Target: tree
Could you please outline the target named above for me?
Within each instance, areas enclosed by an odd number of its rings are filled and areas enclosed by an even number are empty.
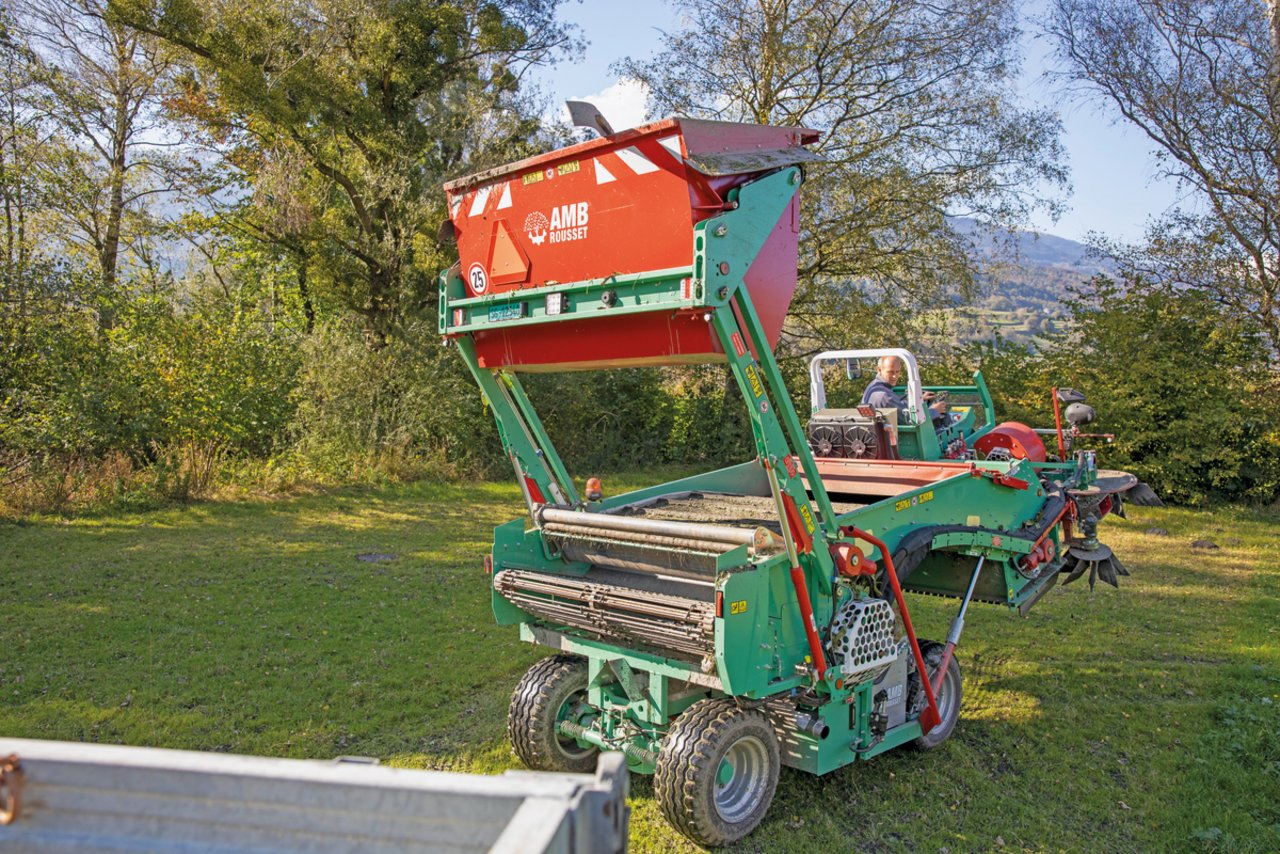
[[[1173,212],[1151,223],[1145,246],[1120,253],[1127,266],[1152,285],[1171,292],[1192,289],[1208,294],[1218,305],[1255,320],[1265,332],[1275,361],[1280,350],[1280,10],[1272,0],[1056,0],[1045,24],[1066,67],[1062,74],[1089,96],[1108,103],[1152,141],[1160,168],[1193,192],[1197,207]]]
[[[160,137],[159,93],[170,63],[154,40],[125,26],[107,14],[106,0],[16,0],[17,24],[30,55],[42,95],[34,105],[46,118],[52,134],[65,144],[52,148],[43,168],[43,207],[57,219],[64,242],[86,246],[96,261],[104,294],[110,299],[116,290],[122,247],[143,228],[130,228],[130,217],[140,226],[145,199],[165,189],[155,183]],[[104,326],[110,326],[110,309],[104,306],[100,313]]]
[[[1267,367],[1267,344],[1256,323],[1220,306],[1204,291],[1160,292],[1133,280],[1117,282],[1100,276],[1068,301],[1072,322],[1038,363],[1039,375],[1084,391],[1099,413],[1095,429],[1116,434],[1116,442],[1105,449],[1107,466],[1132,471],[1173,502],[1194,504],[1225,500],[1273,501],[1280,492],[1280,420],[1272,403],[1279,389],[1276,376]]]
[[[246,229],[284,248],[305,250],[310,277],[329,288],[362,317],[369,347],[383,347],[405,315],[434,305],[435,270],[449,261],[433,239],[444,213],[440,182],[466,165],[477,166],[484,158],[525,153],[536,128],[517,100],[521,75],[529,65],[547,60],[569,42],[569,34],[553,17],[558,0],[464,0],[418,3],[395,0],[290,0],[266,5],[248,0],[173,0],[160,4],[136,0],[112,0],[119,18],[186,51],[192,61],[183,96],[171,105],[203,126],[238,180]]]
[[[40,158],[37,125],[29,107],[34,81],[31,58],[13,32],[11,15],[0,9],[0,203],[3,207],[4,227],[3,283],[4,301],[13,303],[15,309],[22,309],[23,297],[18,285],[22,280],[22,272],[30,261],[33,248],[29,226],[29,217],[34,203],[36,166]]]
[[[1018,107],[1014,91],[1018,35],[1014,0],[686,0],[688,28],[664,36],[664,49],[650,61],[626,60],[620,67],[649,87],[652,111],[763,123],[808,126],[824,132],[817,149],[827,160],[809,171],[798,295],[788,330],[817,345],[846,341],[853,325],[874,331],[871,338],[902,341],[906,325],[926,319],[926,310],[971,296],[977,288],[976,267],[967,241],[949,226],[949,215],[971,215],[1006,225],[1024,221],[1033,207],[1046,201],[1034,195],[1039,184],[1063,184],[1058,122],[1049,112]]]

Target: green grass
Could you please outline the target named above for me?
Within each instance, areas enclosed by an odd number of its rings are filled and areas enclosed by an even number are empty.
[[[38,519],[0,526],[0,735],[291,756],[375,755],[395,765],[493,772],[517,766],[503,738],[510,689],[539,652],[492,625],[480,562],[493,526],[522,512],[512,484],[352,490],[275,502],[208,504],[145,513]],[[1130,521],[1110,521],[1103,531],[1134,573],[1122,589],[1055,588],[1025,621],[990,606],[974,606],[959,654],[966,682],[962,719],[954,737],[932,754],[896,751],[820,779],[784,770],[773,810],[761,829],[739,847],[746,851],[1069,850],[1280,850],[1280,568],[1276,553],[1279,513],[1228,509],[1204,513],[1136,508]],[[637,851],[692,849],[661,822],[646,778],[633,779],[632,848]],[[956,604],[950,600],[918,599],[912,614],[926,636],[941,637]],[[395,554],[389,563],[359,563],[365,551]],[[1221,544],[1219,551],[1192,550],[1189,543],[1205,537]],[[615,477],[606,484],[618,490],[631,481]]]

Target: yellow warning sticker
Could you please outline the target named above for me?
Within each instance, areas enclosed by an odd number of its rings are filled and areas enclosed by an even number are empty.
[[[764,392],[762,383],[753,364],[748,364],[744,370],[753,394],[757,398],[763,397]]]
[[[743,614],[747,612],[747,600],[738,600],[730,603],[730,615]]]
[[[540,182],[544,179],[544,174],[541,170],[522,175],[522,184],[525,186]]]
[[[806,503],[799,506],[799,511],[805,525],[807,532],[812,534],[815,531],[816,525],[810,508]]]
[[[562,176],[565,175],[578,172],[580,169],[580,162],[575,160],[560,164],[557,167],[558,174]]]
[[[934,500],[934,491],[930,490],[915,496],[902,499],[895,503],[895,512],[899,512],[928,502]]]

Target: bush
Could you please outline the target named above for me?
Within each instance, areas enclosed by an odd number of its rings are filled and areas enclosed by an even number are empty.
[[[1069,303],[1072,319],[1067,332],[1052,337],[1042,352],[1002,342],[972,346],[960,352],[950,368],[952,378],[978,365],[991,388],[999,417],[1039,426],[1052,426],[1049,391],[1054,385],[1075,387],[1086,394],[1099,419],[1087,429],[1116,434],[1113,445],[1095,444],[1102,466],[1130,471],[1153,486],[1167,502],[1197,505],[1220,501],[1271,502],[1280,496],[1280,412],[1272,403],[1280,389],[1261,335],[1201,294],[1154,292],[1137,280],[1119,284],[1102,277],[1083,290]]]
[[[338,481],[370,474],[404,480],[427,475],[447,477],[483,473],[501,464],[502,454],[492,422],[480,394],[457,353],[439,346],[433,320],[409,327],[404,334],[376,352],[366,348],[358,323],[335,321],[319,325],[302,346],[298,385],[291,396],[295,409],[291,425],[294,454],[322,477]]]
[[[217,301],[197,298],[181,310],[159,290],[112,302],[113,325],[103,329],[97,311],[74,298],[87,287],[63,268],[51,267],[28,272],[26,311],[0,315],[0,453],[11,475],[0,482],[0,495],[10,506],[49,511],[147,493],[157,497],[182,500],[211,492],[224,458],[263,456],[280,449],[293,407],[291,396],[298,361],[293,336],[278,332],[252,313],[239,313]]]

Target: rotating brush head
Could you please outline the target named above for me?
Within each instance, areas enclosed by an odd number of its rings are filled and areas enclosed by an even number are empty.
[[[1081,524],[1081,537],[1069,540],[1067,554],[1068,558],[1061,571],[1068,574],[1063,581],[1064,586],[1082,577],[1087,573],[1090,589],[1094,589],[1098,578],[1118,589],[1118,575],[1129,576],[1128,570],[1108,546],[1100,543],[1097,538],[1097,519],[1092,515],[1088,515]]]

